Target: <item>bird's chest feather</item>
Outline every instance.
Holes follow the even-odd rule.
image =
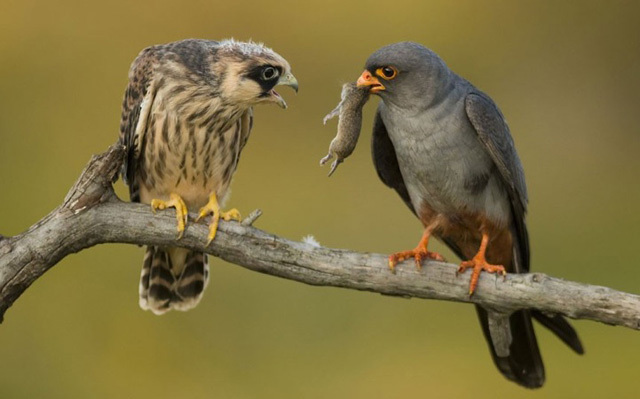
[[[466,116],[463,102],[458,102],[409,116],[390,108],[381,114],[396,152],[398,163],[414,209],[429,209],[429,215],[442,215],[449,219],[454,220],[463,214],[486,214],[493,219],[501,219],[500,214],[504,212],[504,200],[497,204],[490,197],[495,197],[493,190],[499,189],[492,160],[482,145]]]
[[[144,136],[139,177],[141,181],[141,202],[148,202],[154,198],[167,198],[172,192],[181,195],[188,207],[202,207],[212,193],[216,193],[221,203],[223,203],[236,168],[241,148],[240,143],[241,126],[240,115],[242,110],[224,109],[213,101],[183,101],[167,96],[167,92],[159,91],[154,100],[154,105],[150,113],[146,131]]]

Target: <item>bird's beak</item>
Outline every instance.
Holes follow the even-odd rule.
[[[298,82],[294,75],[292,73],[288,72],[288,73],[280,77],[279,81],[278,81],[277,85],[284,85],[292,87],[296,92],[297,94],[298,90]]]
[[[282,76],[281,76],[276,85],[277,86],[281,85],[288,86],[294,89],[297,94],[298,90],[298,81],[292,73],[289,72]],[[273,90],[275,99],[275,101],[281,108],[286,109],[287,105],[285,101],[278,93]]]
[[[380,91],[385,90],[385,88],[376,77],[375,77],[366,69],[357,80],[357,87],[370,87],[370,93],[376,93]]]

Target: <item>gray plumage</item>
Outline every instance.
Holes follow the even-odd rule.
[[[334,157],[336,158],[332,164],[328,176],[332,175],[339,164],[343,162],[354,150],[360,134],[362,123],[362,109],[370,97],[367,89],[358,88],[355,83],[344,83],[341,94],[341,100],[337,107],[328,114],[323,120],[324,125],[329,120],[338,115],[339,119],[336,137],[331,141],[328,153],[325,157],[321,159],[320,164],[323,165]]]
[[[367,76],[379,75],[382,89],[377,92],[381,99],[374,124],[372,151],[376,169],[383,183],[397,191],[403,200],[422,222],[427,232],[441,239],[462,259],[471,259],[478,251],[483,233],[490,237],[486,253],[488,261],[502,265],[509,271],[519,273],[529,271],[529,244],[525,221],[527,194],[523,169],[507,125],[502,114],[490,97],[456,74],[432,51],[417,43],[405,42],[386,46],[372,54],[365,64]],[[516,311],[509,319],[512,340],[509,349],[505,350],[504,343],[492,342],[487,311],[478,307],[479,318],[496,365],[506,377],[524,386],[532,388],[541,386],[545,380],[544,369],[531,323],[531,316],[541,321],[578,353],[582,353],[582,346],[573,328],[560,316],[550,316],[528,310]],[[380,74],[381,68],[393,66],[397,74],[387,79]]]
[[[223,207],[242,150],[247,142],[253,123],[253,106],[264,103],[276,103],[285,109],[286,103],[273,88],[280,83],[296,87],[297,83],[291,74],[289,64],[279,55],[261,44],[228,40],[220,42],[193,39],[145,48],[133,62],[129,74],[129,82],[125,93],[120,130],[120,142],[126,146],[127,153],[122,172],[125,183],[129,185],[131,201],[149,203],[159,200],[167,203],[172,198],[179,198],[188,209],[197,209],[206,205],[212,194]],[[179,248],[164,248],[149,246],[146,250],[140,282],[140,306],[160,315],[171,309],[186,310],[198,305],[208,281],[209,272],[206,255]]]

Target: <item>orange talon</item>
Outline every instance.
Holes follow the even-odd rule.
[[[473,269],[472,271],[469,288],[469,296],[472,296],[477,286],[479,277],[481,272],[484,271],[491,273],[497,273],[506,276],[506,271],[503,265],[493,265],[488,263],[485,257],[486,249],[488,244],[489,238],[488,234],[483,233],[480,247],[477,254],[470,260],[461,262],[456,274],[464,273],[469,268]]]
[[[398,263],[410,258],[414,258],[416,267],[419,271],[421,269],[423,260],[427,259],[431,259],[440,261],[444,261],[444,258],[438,253],[426,251],[430,234],[426,229],[417,247],[412,250],[403,251],[391,254],[389,257],[388,264],[391,271],[395,273],[395,267]]]

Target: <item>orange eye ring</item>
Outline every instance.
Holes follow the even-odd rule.
[[[397,69],[395,67],[391,66],[387,66],[379,68],[376,71],[376,75],[377,75],[385,80],[390,80],[396,77],[398,73]]]

